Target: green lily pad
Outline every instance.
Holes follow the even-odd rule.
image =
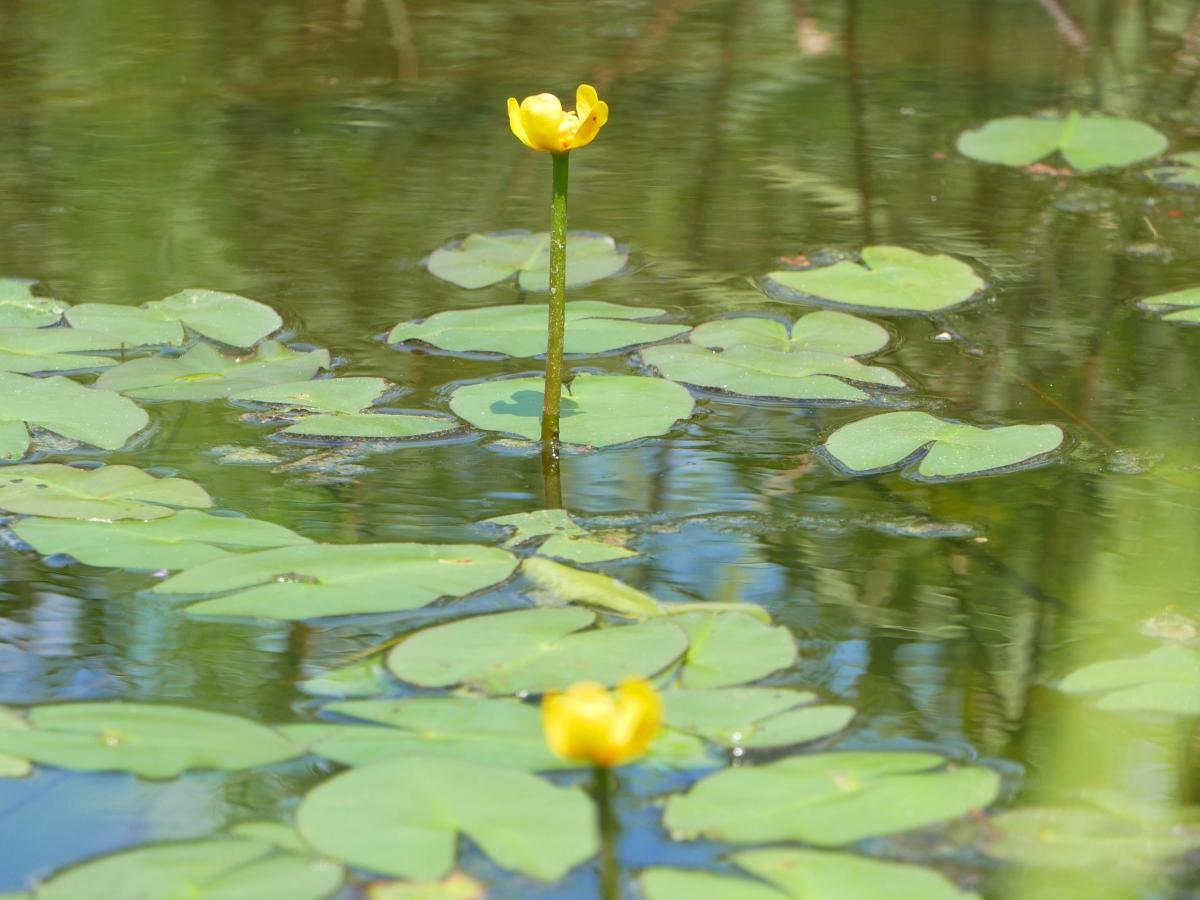
[[[464,683],[494,695],[564,689],[574,682],[587,680],[613,685],[628,677],[648,677],[662,670],[681,656],[688,646],[685,631],[662,619],[640,624],[585,630],[596,621],[593,613],[583,609],[570,607],[524,610],[469,618],[417,632],[390,651],[386,665],[400,679],[432,688]]]
[[[720,745],[732,748],[756,749],[788,746],[827,737],[844,729],[854,716],[853,707],[838,705],[811,705],[816,695],[784,689],[733,688],[704,690],[672,690],[663,693],[665,724],[682,731],[697,734]]]
[[[312,851],[305,843],[295,828],[285,823],[268,820],[251,820],[238,823],[229,828],[229,833],[233,836],[264,842],[278,849],[304,856],[311,855]]]
[[[523,560],[521,572],[543,590],[552,593],[561,600],[599,608],[620,615],[637,618],[653,617],[663,615],[663,606],[651,596],[618,580],[602,574],[584,571],[560,564],[546,558],[534,557]]]
[[[306,545],[273,549],[217,560],[191,568],[153,586],[154,593],[170,595],[226,594],[219,598],[192,604],[188,612],[199,616],[260,617],[290,620],[417,609],[443,597],[462,597],[494,586],[511,576],[518,560],[503,549],[474,545],[435,545],[408,543],[384,543],[352,545]]]
[[[425,263],[431,274],[464,288],[475,289],[499,283],[516,275],[519,288],[524,291],[549,291],[550,233],[511,232],[498,234],[474,234],[434,251]],[[625,268],[629,255],[617,247],[612,237],[584,232],[569,232],[567,238],[567,288],[584,285],[616,274]]]
[[[687,390],[674,382],[635,376],[604,376],[580,374],[563,390],[560,421],[561,437],[564,443],[600,447],[606,447],[666,433],[680,420],[691,416],[695,403]],[[539,440],[543,398],[543,380],[540,376],[494,380],[458,387],[450,398],[450,410],[475,427],[532,440]]]
[[[32,728],[25,730],[0,729],[0,752],[28,758],[40,764],[81,771],[124,771],[155,779],[173,778],[190,769],[242,770],[295,758],[302,749],[268,727],[239,717],[177,706],[120,702],[59,703],[31,708],[27,715]]]
[[[543,356],[547,348],[548,310],[544,304],[517,304],[438,312],[424,320],[400,323],[388,334],[387,341],[392,344],[416,341],[451,352],[490,352],[515,357]],[[635,321],[665,315],[663,309],[630,307],[599,301],[579,301],[566,304],[566,327],[564,351],[569,354],[591,355],[626,349],[671,338],[689,331],[687,325]]]
[[[1084,116],[1072,111],[1067,117],[1006,117],[990,121],[980,128],[963,132],[958,139],[958,148],[964,155],[980,161],[1015,166],[1031,164],[1057,151],[1071,167],[1084,174],[1105,168],[1123,167],[1155,157],[1167,148],[1167,139],[1152,127],[1133,120],[1103,116]]]
[[[584,564],[608,561],[636,556],[636,552],[620,545],[592,537],[589,531],[576,523],[564,509],[549,509],[496,517],[482,521],[486,523],[513,529],[513,533],[503,546],[510,548],[518,548],[539,538],[547,538],[535,548],[538,555]]]
[[[347,377],[343,378],[324,378],[277,384],[239,392],[231,395],[230,399],[322,413],[356,413],[368,409],[378,401],[388,389],[388,382],[384,378],[364,377]]]
[[[995,797],[1000,783],[996,772],[980,767],[942,768],[946,760],[931,753],[825,753],[791,757],[767,765],[726,770],[704,779],[686,795],[674,795],[667,803],[664,822],[673,833],[738,843],[761,843],[796,840],[820,846],[837,846],[920,827],[955,818],[988,805]]]
[[[217,898],[286,897],[290,900],[323,900],[334,895],[344,879],[344,868],[330,861],[277,852],[270,844],[262,841],[230,838],[144,846],[92,860],[68,868],[39,886],[32,896],[36,900],[131,900],[135,898]]]
[[[336,438],[395,441],[400,440],[429,439],[445,436],[462,430],[462,425],[452,418],[438,415],[423,415],[385,411],[367,413],[318,414],[298,417],[293,423],[281,430],[278,434],[314,438]]]
[[[101,522],[38,518],[25,519],[10,526],[17,536],[43,555],[66,554],[87,565],[125,568],[177,570],[227,558],[235,552],[285,546],[311,544],[309,540],[282,526],[255,519],[213,515],[192,510],[182,510],[173,516],[141,522]]]
[[[124,446],[130,438],[148,425],[149,418],[145,411],[127,398],[113,392],[85,387],[64,377],[34,378],[0,371],[0,460],[19,460],[27,451],[31,442],[27,426],[33,425],[78,442],[108,450],[115,450]]]
[[[329,352],[324,350],[294,351],[273,341],[266,341],[253,354],[241,357],[226,357],[207,344],[199,344],[178,357],[157,357],[132,360],[105,371],[96,382],[97,387],[116,391],[138,399],[155,400],[209,400],[239,395],[258,387],[292,382],[312,377],[330,364]]]
[[[831,354],[842,357],[858,357],[878,353],[889,345],[891,336],[887,329],[871,321],[836,311],[821,310],[799,317],[792,327],[775,319],[753,316],[742,316],[715,320],[697,326],[688,338],[692,344],[712,349],[727,349],[747,345],[787,353],[808,351]]]
[[[513,769],[442,758],[404,757],[350,770],[319,785],[307,794],[297,812],[298,827],[306,841],[320,852],[350,864],[385,875],[418,879],[436,879],[448,873],[454,864],[459,834],[469,838],[498,865],[548,883],[562,877],[569,869],[592,856],[598,848],[592,805],[579,789],[556,787],[531,774]]]
[[[213,501],[199,485],[181,478],[157,478],[131,466],[106,466],[95,469],[82,469],[60,464],[41,463],[0,468],[0,510],[25,515],[109,521],[123,519],[156,519],[174,515],[174,508],[209,508]]]
[[[1059,689],[1070,694],[1102,694],[1097,706],[1102,709],[1132,712],[1158,712],[1182,715],[1200,715],[1200,651],[1187,645],[1171,644],[1156,649],[1142,656],[1102,662],[1086,666],[1070,674],[1060,682]]]
[[[0,753],[0,778],[19,778],[24,777],[32,771],[32,763],[26,758]],[[20,716],[4,707],[0,707],[0,730],[28,730],[28,723]]]
[[[0,328],[20,327],[25,328],[37,328],[58,324],[69,305],[57,300],[36,296],[32,291],[38,282],[33,279],[11,278],[0,278]]]
[[[731,859],[736,865],[763,880],[759,881],[709,873],[662,868],[647,869],[640,878],[648,900],[842,900],[978,900],[978,894],[961,890],[937,871],[917,866],[825,851],[780,849],[752,851],[736,854]]]
[[[394,881],[373,883],[367,889],[366,895],[367,900],[487,900],[487,886],[461,872],[453,872],[444,879],[437,881]]]
[[[0,327],[0,372],[12,372],[26,374],[53,372],[69,372],[115,366],[118,360],[108,356],[97,356],[84,354],[115,349],[113,340],[106,335],[69,328],[40,328]]]
[[[984,283],[970,266],[948,255],[927,255],[897,246],[869,246],[861,251],[862,264],[846,260],[831,265],[802,270],[782,270],[768,273],[765,283],[768,292],[780,299],[835,305],[884,314],[928,314],[942,312],[971,300],[983,290]]]
[[[1169,188],[1188,191],[1200,191],[1200,150],[1175,154],[1164,160],[1162,166],[1151,169],[1146,172],[1147,177],[1157,183]]]
[[[752,616],[742,613],[712,613],[696,612],[673,616],[671,620],[687,632],[689,644],[681,677],[682,686],[689,688],[713,688],[746,683],[766,676],[793,663],[797,654],[794,639],[788,629],[782,626],[772,627]]]
[[[915,474],[926,479],[949,479],[991,473],[1037,462],[1060,447],[1064,439],[1062,429],[1052,424],[983,428],[944,421],[918,410],[885,413],[856,421],[839,428],[828,437],[823,448],[836,463],[853,474],[872,474],[892,470],[919,459]]]
[[[67,321],[74,327],[107,334],[120,341],[118,346],[179,345],[185,340],[184,326],[205,337],[236,348],[249,348],[283,326],[280,316],[268,306],[238,295],[207,290],[186,290],[164,299],[137,307],[85,302],[66,311]]]
[[[1200,325],[1200,286],[1148,297],[1138,302],[1138,306],[1146,310],[1160,314],[1164,321],[1182,324]]]

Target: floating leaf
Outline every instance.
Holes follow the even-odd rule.
[[[1148,297],[1138,302],[1138,306],[1149,311],[1161,314],[1164,321],[1186,324],[1200,324],[1200,286]]]
[[[426,319],[398,324],[387,337],[388,344],[416,341],[452,352],[490,352],[515,357],[531,357],[545,354],[547,346],[548,311],[544,304],[517,304],[465,310],[453,310],[438,312]],[[564,348],[566,353],[590,355],[625,349],[674,337],[688,331],[688,326],[637,321],[665,315],[663,309],[630,307],[599,301],[579,301],[566,304],[566,332]]]
[[[34,425],[64,437],[107,450],[120,449],[134,435],[148,425],[149,418],[145,411],[127,398],[113,392],[88,388],[62,377],[38,378],[0,372],[0,459],[17,460],[25,455],[31,441],[26,426]]]
[[[521,571],[539,587],[554,594],[561,600],[600,608],[620,615],[639,618],[663,615],[663,608],[653,597],[618,580],[602,574],[579,570],[542,558],[535,557],[524,560]]]
[[[678,420],[690,417],[695,403],[686,389],[675,383],[654,378],[579,374],[563,392],[561,407],[561,437],[564,443],[604,447],[667,433]],[[449,399],[452,411],[476,427],[533,440],[539,439],[543,399],[543,379],[538,377],[493,380],[459,387]]]
[[[440,437],[462,430],[462,426],[455,420],[446,416],[413,414],[385,411],[369,413],[319,414],[299,417],[294,423],[283,429],[279,434],[316,438],[340,438],[372,440],[405,440]]]
[[[120,702],[60,703],[30,708],[27,719],[33,727],[27,730],[0,730],[0,751],[28,758],[40,764],[82,771],[125,771],[156,779],[172,778],[189,769],[213,768],[234,771],[273,763],[299,756],[300,748],[271,729],[257,723],[234,716],[177,706]]]
[[[63,312],[68,308],[68,304],[53,299],[35,296],[32,289],[39,283],[33,279],[9,278],[0,278],[0,328],[18,327],[25,328],[38,328],[56,324],[61,320]]]
[[[366,892],[366,900],[486,900],[487,890],[485,885],[460,872],[454,872],[439,882],[420,881],[388,882],[379,882],[369,885]]]
[[[11,466],[0,469],[0,509],[17,514],[94,520],[155,519],[172,515],[175,511],[168,507],[205,508],[212,506],[212,500],[198,484],[181,478],[157,478],[131,466],[107,466],[95,469],[80,469],[65,465],[45,463]]]
[[[682,731],[697,734],[723,746],[753,749],[787,746],[823,738],[840,731],[848,725],[854,714],[853,707],[836,705],[809,705],[817,698],[811,693],[782,689],[749,688],[714,690],[672,690],[663,693],[665,724]]]
[[[303,837],[317,850],[353,865],[381,874],[418,879],[437,879],[453,868],[459,834],[467,837],[498,864],[542,881],[554,881],[598,850],[592,805],[578,789],[556,787],[527,772],[442,758],[404,757],[350,770],[317,786],[304,798],[296,817]]]
[[[923,478],[944,479],[984,474],[1035,462],[1060,447],[1064,438],[1062,430],[1054,425],[1018,425],[988,429],[945,421],[918,410],[885,413],[856,421],[839,428],[829,436],[822,448],[840,465],[853,474],[871,474],[892,470],[919,459],[915,474]]]
[[[705,779],[687,794],[670,798],[663,821],[670,830],[685,835],[702,835],[713,840],[747,843],[760,843],[795,840],[822,846],[836,846],[916,828],[957,817],[988,805],[995,797],[1000,783],[997,774],[980,766],[940,770],[946,760],[930,753],[826,753],[791,757],[764,766],[725,770]]]
[[[861,250],[862,265],[848,260],[810,269],[773,271],[766,276],[766,288],[780,299],[830,304],[887,314],[925,314],[941,312],[971,300],[983,289],[984,283],[968,265],[947,255],[927,255],[897,246],[870,246]]]
[[[190,613],[205,616],[261,617],[296,620],[329,616],[401,611],[422,607],[441,597],[461,597],[496,585],[510,576],[518,563],[511,553],[497,548],[474,545],[433,545],[410,543],[384,543],[352,545],[308,545],[267,550],[220,560],[190,568],[152,587],[155,593],[173,595],[223,594],[227,596],[190,605]]]
[[[646,677],[661,671],[685,651],[688,639],[681,628],[662,620],[633,625],[582,631],[594,623],[595,615],[584,609],[570,607],[526,610],[474,617],[419,631],[391,650],[386,665],[399,678],[422,686],[439,687],[462,683],[496,694],[560,690],[577,681],[588,680],[613,685],[628,677]]]
[[[74,865],[37,887],[35,900],[125,900],[129,898],[202,898],[285,897],[289,900],[322,900],[331,896],[339,887],[345,875],[341,866],[329,861],[276,853],[269,843],[245,839],[220,839],[144,846]]]
[[[1072,694],[1103,694],[1097,705],[1103,709],[1118,711],[1140,711],[1187,715],[1200,715],[1200,651],[1187,645],[1173,644],[1158,648],[1142,656],[1102,662],[1086,666],[1068,675],[1059,685],[1060,690]]]
[[[116,391],[139,399],[156,400],[211,400],[243,393],[261,386],[286,383],[313,377],[319,370],[330,365],[329,352],[324,350],[294,351],[275,342],[269,341],[262,344],[254,354],[241,357],[226,357],[207,344],[197,345],[179,357],[157,357],[132,360],[104,372],[96,382],[97,387]]]
[[[0,778],[20,778],[29,774],[32,768],[30,760],[24,758],[0,753]],[[23,718],[7,709],[0,707],[0,731],[7,730],[27,730],[29,726]]]
[[[10,526],[17,535],[42,555],[67,554],[87,565],[129,568],[176,570],[226,558],[236,551],[309,544],[309,540],[282,526],[255,519],[213,515],[191,510],[183,510],[170,517],[138,522],[101,522],[38,518],[25,519]]]
[[[824,851],[779,849],[751,851],[733,855],[732,862],[763,881],[699,872],[660,868],[646,870],[641,879],[648,900],[848,900],[974,900],[978,900],[978,894],[963,891],[933,869]]]
[[[51,372],[68,372],[114,366],[118,360],[107,356],[90,356],[83,353],[115,349],[113,340],[106,335],[69,328],[36,328],[0,327],[0,372],[11,372],[27,374]]]
[[[682,685],[691,688],[714,688],[754,681],[792,664],[796,657],[795,640],[786,627],[770,627],[754,617],[741,613],[697,613],[673,616],[671,620],[688,633],[689,644],[681,677]]]
[[[85,303],[70,308],[66,314],[68,322],[74,327],[107,334],[120,341],[119,347],[163,344],[178,345],[185,340],[184,326],[203,336],[233,347],[248,348],[282,327],[282,320],[274,310],[263,304],[238,295],[207,290],[186,290],[164,299],[137,307],[95,303]]]
[[[1058,151],[1072,168],[1084,173],[1110,167],[1123,167],[1155,157],[1167,148],[1167,139],[1152,127],[1133,120],[1102,116],[1084,116],[1072,111],[1067,117],[1006,117],[990,121],[980,128],[963,132],[958,139],[958,148],[964,155],[980,161],[1015,166],[1031,164]]]
[[[1146,172],[1147,177],[1157,183],[1169,188],[1188,191],[1200,191],[1200,150],[1175,154],[1164,160],[1162,166],[1154,168]]]
[[[636,552],[625,547],[594,538],[588,530],[578,525],[564,509],[548,509],[484,519],[485,523],[514,529],[514,534],[505,542],[504,547],[515,548],[542,537],[549,537],[537,547],[536,552],[541,555],[578,563],[593,563],[637,556]]]
[[[271,385],[231,394],[230,399],[325,413],[357,413],[369,408],[389,389],[386,379],[369,377],[346,377],[342,378],[324,378]]]
[[[747,345],[788,353],[809,351],[831,354],[842,357],[854,357],[870,355],[885,349],[892,338],[887,329],[871,321],[839,312],[822,310],[802,316],[791,326],[774,319],[755,316],[744,316],[720,319],[702,324],[693,330],[689,339],[692,344],[713,349],[726,349]]]
[[[311,850],[292,826],[279,822],[267,820],[252,820],[238,823],[229,828],[229,833],[234,836],[261,841],[281,850],[302,855],[311,855]]]
[[[550,233],[511,232],[496,234],[474,234],[434,251],[425,263],[431,274],[465,288],[476,289],[499,283],[517,275],[519,289],[526,291],[549,291]],[[618,248],[611,237],[583,232],[572,232],[567,234],[566,257],[567,262],[566,287],[584,285],[618,273],[626,267],[629,255]]]

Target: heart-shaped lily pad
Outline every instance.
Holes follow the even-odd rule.
[[[1067,117],[1036,117],[1018,116],[995,119],[976,129],[963,132],[958,139],[958,149],[965,155],[980,161],[1015,166],[1031,164],[1057,151],[1072,168],[1084,173],[1112,167],[1123,167],[1155,157],[1167,148],[1167,139],[1152,127],[1133,120],[1102,116],[1084,116],[1072,111]]]
[[[1160,314],[1164,321],[1192,325],[1200,325],[1200,286],[1152,296],[1139,300],[1138,307]]]
[[[59,322],[69,305],[60,301],[35,295],[33,289],[39,283],[33,279],[10,278],[0,278],[0,328],[17,327],[40,327],[53,325]]]
[[[82,771],[124,771],[155,779],[173,778],[190,769],[218,769],[233,771],[271,764],[298,756],[303,750],[266,726],[239,717],[177,706],[118,702],[59,703],[29,709],[30,730],[0,729],[0,752],[21,756],[41,764]]]
[[[549,291],[550,233],[511,232],[498,234],[474,234],[434,251],[425,263],[431,274],[465,288],[476,289],[502,282],[516,275],[519,288],[524,291]],[[619,248],[611,237],[583,232],[570,232],[567,237],[567,287],[580,286],[618,273],[627,266],[628,254]]]
[[[660,616],[664,611],[662,605],[651,596],[618,580],[602,574],[576,569],[545,558],[535,557],[524,560],[521,572],[540,588],[561,600],[599,608],[616,614],[637,618]]]
[[[579,374],[562,393],[560,429],[563,443],[605,447],[666,433],[677,421],[690,417],[695,403],[686,389],[676,383],[654,378]],[[543,380],[540,376],[494,380],[458,387],[449,400],[453,412],[477,428],[535,440],[539,438],[543,399]]]
[[[838,465],[854,474],[871,474],[893,470],[920,458],[915,472],[919,477],[939,480],[979,475],[1035,464],[1060,447],[1064,438],[1062,430],[1056,425],[1018,425],[986,429],[942,420],[920,411],[900,411],[881,414],[847,424],[830,435],[822,447]]]
[[[412,683],[433,688],[463,683],[493,694],[562,690],[574,682],[588,680],[613,685],[628,677],[647,677],[660,671],[680,657],[687,648],[687,635],[677,626],[661,619],[639,624],[586,630],[596,619],[588,610],[571,607],[527,610],[474,617],[419,631],[391,650],[386,665],[397,677]]]
[[[1200,191],[1200,150],[1175,154],[1164,160],[1163,165],[1146,171],[1146,175],[1155,182],[1169,188],[1187,191]]]
[[[1142,656],[1101,662],[1086,666],[1070,674],[1060,682],[1059,689],[1067,693],[1102,695],[1097,705],[1103,709],[1132,712],[1142,711],[1184,715],[1200,715],[1200,651],[1187,645],[1174,644],[1158,648]]]
[[[238,295],[208,290],[186,290],[164,299],[137,307],[85,302],[66,311],[67,320],[73,327],[107,334],[119,342],[118,346],[177,345],[185,340],[184,326],[203,336],[236,348],[248,348],[279,329],[283,322],[274,310],[263,304]]]
[[[330,356],[327,350],[294,351],[276,342],[269,341],[262,344],[254,354],[240,357],[226,357],[208,344],[199,344],[178,357],[157,357],[132,360],[104,372],[96,382],[97,387],[116,391],[138,399],[157,400],[211,400],[243,393],[261,386],[280,384],[311,378],[321,369],[330,366]]]
[[[714,688],[754,681],[792,664],[797,654],[794,638],[788,628],[771,626],[750,615],[735,612],[715,613],[696,612],[673,616],[672,621],[684,629],[690,641],[680,680],[685,688]]]
[[[465,310],[452,310],[435,313],[427,319],[399,324],[387,335],[388,344],[419,342],[452,352],[489,352],[515,357],[531,357],[545,354],[547,347],[548,311],[544,304],[517,304]],[[671,338],[686,332],[689,326],[638,321],[665,315],[663,309],[630,307],[599,301],[579,301],[566,304],[566,327],[564,351],[569,354],[591,355],[626,349]]]
[[[72,866],[39,885],[29,900],[132,900],[136,898],[250,898],[285,897],[289,900],[323,900],[333,895],[344,879],[343,867],[333,862],[289,853],[280,853],[268,842],[241,838],[231,838],[142,846]]]
[[[707,778],[685,795],[675,795],[668,801],[663,823],[674,833],[739,843],[763,843],[795,840],[822,846],[840,846],[867,838],[913,829],[964,815],[992,803],[1000,784],[996,773],[981,767],[943,768],[946,760],[930,753],[824,753],[792,757],[762,766],[725,770]]]
[[[757,316],[741,316],[714,320],[697,326],[688,337],[691,343],[712,349],[726,349],[748,345],[781,352],[819,352],[844,357],[865,356],[880,352],[888,346],[892,337],[887,329],[866,319],[836,311],[820,310],[800,317],[791,326],[779,320]]]
[[[191,568],[153,586],[154,593],[172,595],[226,594],[219,598],[193,604],[188,611],[200,616],[261,617],[297,620],[329,616],[402,611],[422,607],[441,597],[460,597],[489,588],[508,578],[516,568],[517,558],[503,549],[474,545],[443,545],[383,543],[351,545],[307,545],[274,549],[218,560]]]
[[[672,690],[663,693],[665,725],[697,735],[727,747],[753,749],[787,746],[819,739],[836,733],[847,726],[855,714],[853,707],[838,705],[811,705],[816,698],[812,693],[781,689],[753,688],[728,688],[707,690]]]
[[[808,269],[773,271],[766,276],[765,287],[777,299],[834,305],[891,315],[928,314],[942,312],[971,300],[983,290],[984,283],[970,266],[948,255],[927,255],[897,246],[869,246],[861,251],[862,264],[848,260]]]
[[[762,880],[758,881],[706,872],[661,868],[648,869],[640,876],[646,900],[836,900],[978,900],[979,894],[961,890],[937,871],[917,866],[825,851],[780,849],[751,851],[732,855],[731,862]]]
[[[549,509],[484,519],[484,523],[513,529],[513,533],[503,546],[515,549],[541,538],[547,538],[537,545],[536,552],[540,555],[577,563],[594,563],[637,556],[636,552],[620,545],[593,537],[589,531],[576,523],[564,509]]]
[[[30,443],[27,425],[34,425],[64,437],[106,450],[120,449],[134,435],[146,427],[149,421],[147,413],[127,398],[113,392],[88,388],[63,377],[39,378],[0,372],[0,459],[16,460],[25,455]]]
[[[199,485],[181,478],[157,478],[131,466],[107,466],[95,469],[81,469],[58,464],[11,465],[0,470],[0,510],[18,514],[92,520],[155,519],[174,515],[174,508],[209,508],[213,501]]]
[[[304,798],[297,813],[298,826],[305,840],[321,853],[380,874],[419,879],[436,879],[448,873],[454,864],[459,835],[468,837],[497,864],[542,881],[554,881],[598,850],[593,808],[579,789],[557,787],[523,771],[450,759],[408,756],[350,770],[319,785]]]
[[[107,335],[70,328],[36,328],[0,327],[0,372],[13,372],[27,374],[51,372],[70,372],[114,366],[119,360],[106,356],[84,355],[93,352],[117,349],[114,341]]]
[[[86,565],[144,569],[182,569],[225,558],[238,551],[308,544],[309,540],[282,526],[255,519],[213,515],[192,510],[183,510],[170,517],[138,522],[101,522],[40,518],[27,518],[10,526],[17,536],[44,555],[67,554]]]

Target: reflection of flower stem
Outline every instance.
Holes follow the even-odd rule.
[[[553,188],[549,280],[550,296],[544,401],[541,432],[544,453],[550,452],[557,455],[559,436],[559,424],[562,380],[563,349],[565,326],[565,297],[568,169],[569,156],[568,152],[552,153],[553,167]]]
[[[613,796],[614,776],[609,768],[598,765],[594,767],[594,791],[597,808],[601,844],[600,863],[601,900],[620,900],[620,891],[619,867],[617,856],[617,845],[618,829],[613,804]]]

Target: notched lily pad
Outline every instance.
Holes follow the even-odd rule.
[[[66,311],[67,320],[73,327],[106,334],[119,341],[118,346],[179,345],[186,339],[185,326],[200,335],[236,348],[249,348],[283,326],[280,316],[269,306],[235,294],[195,289],[177,293],[163,300],[144,304],[139,307],[94,303],[79,304]]]
[[[138,399],[153,400],[209,400],[229,397],[264,386],[282,384],[311,378],[331,363],[327,350],[294,351],[276,342],[268,341],[261,344],[255,353],[239,357],[226,357],[208,344],[199,344],[178,357],[157,357],[132,360],[105,371],[96,382],[96,387],[116,391]]]
[[[91,520],[156,519],[173,515],[176,508],[207,508],[212,506],[212,499],[198,484],[181,478],[157,478],[135,467],[118,465],[84,469],[58,464],[43,463],[11,466],[0,469],[0,510],[17,514]]]
[[[579,374],[562,393],[560,429],[563,443],[599,447],[606,447],[667,433],[679,420],[691,417],[695,401],[685,388],[673,382],[647,377]],[[534,440],[539,439],[543,399],[543,380],[540,376],[492,380],[458,387],[450,397],[450,408],[458,416],[477,428]]]
[[[323,378],[270,385],[238,392],[229,396],[231,400],[250,402],[275,407],[321,413],[357,413],[369,408],[382,398],[389,389],[389,384],[384,378],[364,377],[346,377],[342,378]]]
[[[854,716],[854,708],[842,705],[812,705],[816,695],[787,689],[747,688],[727,688],[723,689],[672,690],[663,692],[665,725],[698,735],[723,746],[731,748],[757,749],[788,746],[824,738],[843,730]]]
[[[1145,173],[1148,178],[1157,183],[1169,188],[1186,191],[1200,191],[1200,150],[1175,154],[1164,160],[1162,165],[1149,170]]]
[[[517,558],[503,549],[474,545],[435,545],[408,543],[348,545],[308,545],[267,550],[219,560],[188,569],[152,587],[155,593],[169,595],[222,594],[226,595],[190,605],[189,612],[198,616],[255,617],[296,620],[333,616],[401,611],[422,607],[442,597],[460,597],[489,588],[507,579],[516,568]]]
[[[621,545],[594,537],[591,532],[579,525],[564,509],[548,509],[484,519],[482,523],[513,529],[513,533],[503,546],[516,549],[544,538],[535,548],[538,555],[583,564],[601,562],[637,556],[636,552]]]
[[[836,464],[852,474],[873,474],[897,469],[911,462],[917,462],[915,473],[920,479],[943,480],[1000,472],[1039,464],[1062,445],[1065,436],[1058,426],[1047,424],[984,428],[945,421],[919,411],[900,411],[881,414],[850,423],[832,432],[822,448]]]
[[[766,676],[793,663],[797,654],[794,637],[786,627],[769,625],[748,614],[736,612],[712,613],[695,612],[673,616],[671,620],[688,632],[689,646],[680,678],[683,686],[690,688],[713,688],[746,683]]]
[[[1039,117],[1017,116],[993,120],[977,129],[963,132],[958,139],[958,148],[964,155],[980,161],[1015,166],[1032,164],[1057,151],[1071,167],[1085,174],[1101,169],[1123,167],[1155,157],[1167,148],[1167,139],[1152,127],[1133,120],[1104,116],[1084,116],[1075,111],[1064,117]]]
[[[0,460],[20,460],[31,446],[28,426],[33,425],[80,443],[108,450],[117,450],[148,425],[149,418],[145,411],[127,398],[113,392],[85,387],[64,377],[34,378],[0,371]]]
[[[0,752],[24,757],[40,764],[81,771],[124,771],[155,779],[173,778],[190,769],[218,769],[233,771],[275,763],[300,755],[302,749],[266,726],[239,717],[177,706],[120,702],[91,702],[44,705],[29,709],[27,716],[31,729],[0,729]]]
[[[549,288],[550,236],[548,232],[534,233],[520,231],[494,234],[474,234],[434,251],[425,262],[429,272],[437,277],[468,289],[476,289],[499,283],[515,276],[520,290],[547,292]],[[625,268],[629,255],[617,246],[611,237],[585,232],[569,232],[567,238],[567,264],[566,283],[568,287],[581,286],[616,274]]]
[[[1137,303],[1140,308],[1159,314],[1164,321],[1188,325],[1200,325],[1200,287],[1194,287],[1144,298]]]
[[[51,327],[46,328],[0,327],[0,371],[27,374],[55,372],[71,372],[110,367],[117,364],[118,360],[109,356],[86,355],[93,353],[117,349],[115,342],[107,335],[70,328]]]
[[[1099,695],[1097,706],[1102,709],[1129,712],[1156,712],[1180,715],[1200,715],[1200,650],[1187,645],[1173,644],[1158,648],[1142,656],[1095,663],[1074,671],[1060,682],[1059,689],[1070,694]]]
[[[547,346],[548,310],[545,304],[517,304],[438,312],[423,320],[398,324],[387,336],[388,344],[418,342],[451,352],[494,353],[515,357],[544,356]],[[671,338],[686,332],[689,326],[638,321],[663,316],[666,310],[625,306],[601,301],[578,301],[566,303],[566,326],[564,350],[567,354],[592,355],[627,349]]]
[[[829,265],[806,269],[774,271],[765,276],[765,288],[770,295],[782,300],[834,305],[865,311],[894,315],[939,313],[974,299],[984,289],[984,282],[969,265],[947,255],[927,255],[898,246],[868,246],[861,251],[861,263],[846,260]]]

